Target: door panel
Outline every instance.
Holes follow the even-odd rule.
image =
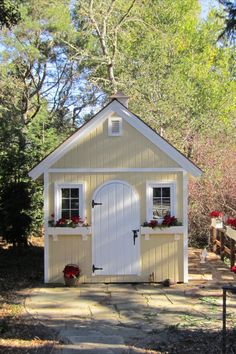
[[[92,243],[93,249],[93,264],[97,267],[102,267],[102,270],[96,270],[95,275],[128,275],[140,273],[140,235],[136,239],[134,245],[132,230],[140,229],[139,212],[139,204],[138,199],[132,187],[123,182],[116,181],[105,185],[95,194],[95,203],[103,203],[94,207],[93,212],[93,239]]]

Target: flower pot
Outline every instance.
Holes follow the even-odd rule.
[[[70,287],[77,287],[79,284],[79,278],[75,278],[77,277],[73,278],[64,278],[65,284],[65,286]]]
[[[164,218],[158,218],[157,221],[158,225],[162,225]]]
[[[219,218],[212,218],[211,221],[211,226],[217,229],[222,229],[223,227],[223,220]]]

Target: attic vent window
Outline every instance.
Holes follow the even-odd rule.
[[[122,118],[118,117],[110,117],[108,121],[108,135],[111,136],[121,136],[122,134]]]

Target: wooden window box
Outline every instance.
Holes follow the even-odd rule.
[[[85,240],[87,240],[87,236],[91,234],[91,228],[90,226],[86,227],[83,227],[79,226],[74,228],[72,227],[48,227],[48,234],[53,236],[53,238],[56,242],[57,238],[57,236],[62,235],[82,235],[82,239]]]
[[[184,233],[184,228],[183,226],[179,226],[163,227],[164,228],[158,227],[154,228],[148,227],[143,227],[142,225],[141,230],[141,235],[143,235],[145,236],[145,240],[149,240],[149,236],[152,235],[157,235],[173,234],[176,236],[176,240],[179,239],[179,235]]]
[[[236,230],[230,227],[231,226],[226,226],[226,235],[231,238],[235,240],[236,240]]]

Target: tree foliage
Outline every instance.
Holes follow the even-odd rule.
[[[28,175],[29,170],[43,157],[59,143],[73,128],[69,111],[70,95],[74,80],[73,71],[73,63],[68,59],[66,50],[58,39],[63,37],[62,32],[63,28],[69,29],[69,8],[63,2],[54,1],[49,4],[43,0],[37,2],[27,1],[20,6],[21,22],[11,30],[4,29],[1,34],[2,48],[1,52],[0,89],[0,143],[1,150],[0,161],[0,178],[2,211],[4,218],[2,233],[8,240],[12,239],[15,243],[33,229],[26,223],[33,219],[34,231],[42,224],[42,194],[38,185],[29,180]],[[7,216],[8,212],[5,192],[8,185],[7,191],[14,190],[14,186],[22,186],[22,183],[27,183],[29,196],[37,191],[31,201],[27,205],[21,205],[26,214],[22,213],[20,207],[16,211],[13,218]],[[26,224],[21,230],[21,236],[10,223],[14,219],[13,223],[21,220]],[[12,231],[10,237],[8,233],[9,227]],[[14,195],[9,195],[12,203]],[[22,193],[20,188],[17,193]],[[14,230],[15,236],[11,235]]]
[[[214,141],[217,147],[225,138],[232,141],[232,154],[235,149],[235,128],[236,124],[235,103],[235,48],[223,40],[217,45],[217,37],[225,21],[218,16],[218,10],[211,10],[207,19],[200,19],[200,6],[198,0],[153,0],[78,0],[71,2],[67,0],[38,1],[26,0],[19,4],[20,21],[12,28],[3,28],[1,32],[0,71],[0,187],[2,198],[5,182],[14,183],[28,182],[29,192],[36,191],[27,215],[31,217],[34,225],[40,226],[41,220],[41,186],[28,180],[27,173],[39,160],[47,154],[85,119],[89,119],[94,111],[116,90],[121,90],[131,97],[130,108],[150,125],[206,170],[205,177],[195,187],[204,190],[204,183],[211,181],[211,172],[203,156],[210,156],[211,145],[207,143],[207,150],[203,150],[204,141]],[[211,170],[218,176],[218,167],[216,163]],[[196,196],[195,189],[191,188],[191,196]],[[206,209],[199,200],[198,208]],[[203,155],[199,159],[199,151],[204,151]],[[191,212],[196,206],[192,202]]]
[[[8,28],[10,28],[18,23],[20,19],[19,2],[20,1],[14,0],[1,0],[0,5],[0,27],[1,29],[4,25],[5,26]]]
[[[221,5],[222,3],[225,14],[225,27],[222,33],[220,34],[219,39],[220,39],[225,36],[231,41],[234,42],[236,38],[236,4],[234,0],[233,1],[229,0],[219,0],[219,1]]]
[[[1,221],[0,230],[1,234],[6,241],[14,244],[14,246],[23,244],[27,246],[27,237],[30,231],[32,219],[29,213],[31,206],[31,196],[29,192],[29,187],[28,183],[22,182],[16,183],[12,182],[4,186],[1,192],[0,215]]]
[[[197,245],[203,247],[207,245],[208,239],[210,220],[209,213],[214,210],[220,210],[226,217],[231,215],[236,217],[236,191],[235,146],[228,141],[216,141],[208,138],[203,141],[201,137],[197,144],[197,152],[195,155],[195,160],[202,168],[204,172],[203,176],[199,179],[193,180],[190,181],[190,240],[191,244],[195,246]]]
[[[223,22],[216,16],[216,12],[212,11],[206,21],[200,21],[200,6],[197,0],[155,1],[138,1],[106,0],[95,2],[90,0],[77,2],[77,19],[78,43],[83,43],[83,51],[78,47],[82,59],[89,70],[88,79],[109,94],[118,88],[133,98],[130,103],[130,107],[148,123],[186,153],[188,157],[193,157],[195,140],[202,134],[216,136],[223,130],[230,135],[235,124],[235,82],[232,78],[235,69],[234,48],[217,45],[217,36]],[[211,129],[214,123],[215,130]]]

